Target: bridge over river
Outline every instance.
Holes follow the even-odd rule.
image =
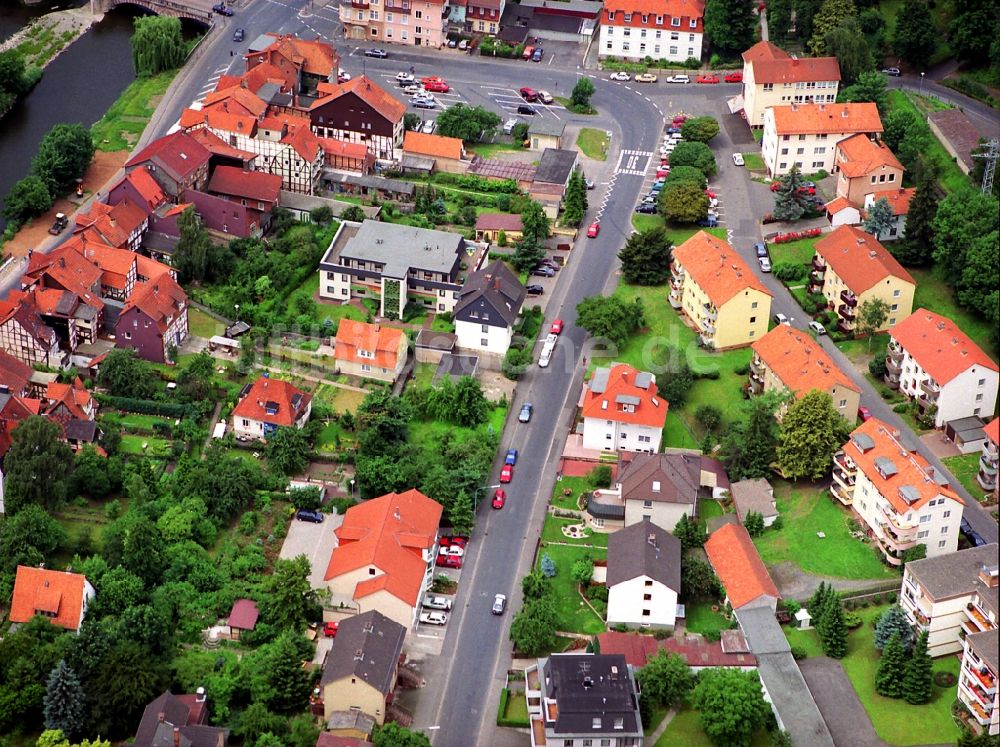
[[[96,13],[101,13],[109,11],[119,6],[129,5],[139,7],[159,15],[164,15],[185,18],[211,25],[213,18],[213,0],[91,0],[91,8]]]

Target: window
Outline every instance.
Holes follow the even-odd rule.
[[[644,594],[643,596],[643,600],[646,601],[651,601],[651,594]]]
[[[788,153],[789,148],[782,148],[780,152],[781,155],[787,155]]]
[[[923,524],[929,522],[931,518],[930,514],[924,514],[919,517],[919,523]]]
[[[695,34],[689,34],[689,42],[692,42],[692,44],[695,40]]]
[[[644,14],[641,17],[643,25],[648,23],[648,15]]]
[[[480,343],[482,347],[488,347],[488,339],[486,338],[481,338],[481,342]]]
[[[977,386],[981,387],[984,386],[985,382],[985,378],[978,379]]]
[[[372,576],[376,575],[376,570],[374,567],[370,567],[368,571],[369,575]]]
[[[642,612],[642,616],[644,617],[648,617],[651,615],[651,611],[648,609],[643,609]]]
[[[977,402],[981,402],[983,399],[983,395],[984,394],[980,393],[976,395],[975,400]]]
[[[646,44],[644,43],[640,43],[639,48],[640,53],[645,53],[646,49]],[[644,36],[644,31],[643,34]]]
[[[623,35],[628,38],[631,34],[631,29],[627,28],[623,29]]]
[[[608,40],[606,44],[606,49],[610,51],[611,50],[613,49],[613,44],[611,40]],[[609,31],[610,33],[610,28]]]
[[[656,44],[658,45],[654,45],[654,54],[656,55],[660,55],[661,50],[660,45]]]
[[[614,28],[609,26],[606,30],[606,35],[610,37],[611,36],[613,36],[613,32]]]
[[[918,532],[917,539],[922,539],[927,537],[929,533],[929,532],[925,530]]]
[[[680,18],[672,18],[671,21],[671,26],[678,27],[681,25],[680,22]]]
[[[632,14],[630,13],[625,13],[624,16],[624,21],[627,22],[631,22],[632,18]]]
[[[901,293],[902,292],[898,289],[895,289],[893,293],[893,297],[899,297]]]
[[[656,30],[655,33],[655,39],[659,41],[662,37],[662,31],[660,30]]]
[[[610,11],[608,14],[608,19],[609,21],[613,21],[615,17],[615,11]]]
[[[482,325],[481,326],[481,332],[486,334],[489,330],[488,325],[484,324]]]
[[[671,32],[670,37],[671,41],[678,41],[679,39],[679,33],[677,32]]]
[[[606,440],[611,440],[612,438],[612,434],[610,433],[606,433]]]
[[[821,147],[818,147],[814,148],[814,154],[819,155],[825,154],[826,150],[825,146]]]
[[[804,148],[801,147],[796,149],[796,155],[804,155]]]
[[[694,55],[694,49],[689,47],[688,50],[688,56],[690,57]]]
[[[625,51],[629,51],[630,47],[630,45],[628,41],[624,41],[622,45],[622,50]],[[626,34],[628,30],[626,28]]]
[[[812,165],[813,165],[813,168],[821,168],[825,165],[823,161],[814,161]]]
[[[678,52],[678,48],[675,46],[670,46],[669,49],[669,54],[672,56],[676,56]]]
[[[846,406],[847,400],[845,399],[840,399],[838,407],[842,408]]]
[[[949,510],[945,511],[944,510],[942,517],[945,518],[949,518],[950,516],[951,511]]]
[[[644,586],[647,587],[651,587],[653,583],[652,580],[648,579],[647,578],[644,582]]]
[[[888,181],[890,182],[894,182],[895,178],[895,174],[894,173],[890,173],[888,177]]]
[[[658,25],[662,25],[663,23],[663,16],[661,15],[657,15],[656,18],[656,24]]]
[[[758,302],[752,302],[751,307],[752,309],[756,309],[758,306]]]
[[[422,11],[420,10],[415,10],[414,16],[418,19],[422,19]]]
[[[947,542],[946,540],[942,540],[938,542],[938,546],[939,548],[943,548],[946,546]]]
[[[652,508],[652,500],[644,500],[643,503],[643,507],[646,508]]]
[[[898,304],[892,304],[891,307],[891,311],[897,311],[898,309]]]

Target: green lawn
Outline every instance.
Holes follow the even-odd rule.
[[[555,603],[558,616],[557,629],[563,631],[594,635],[607,630],[604,621],[585,604],[578,591],[578,586],[569,575],[573,563],[587,555],[594,559],[606,559],[607,550],[598,548],[586,548],[562,545],[543,545],[538,554],[538,561],[540,565],[542,555],[547,553],[556,563],[557,575],[552,580],[552,597]]]
[[[367,394],[326,384],[320,384],[316,389],[314,396],[319,400],[330,406],[336,412],[342,412],[349,411],[353,413]]]
[[[365,321],[365,314],[352,304],[342,304],[334,302],[317,302],[316,309],[316,317],[321,322],[328,318],[337,323],[342,317],[358,321]],[[307,291],[311,298],[317,294],[319,289],[319,273],[312,273],[298,289]]]
[[[685,605],[685,627],[687,631],[703,635],[710,640],[718,640],[720,631],[730,629],[730,622],[719,612],[713,612],[711,608],[715,603],[709,600]]]
[[[431,330],[436,332],[451,333],[455,333],[455,326],[453,322],[450,322],[441,317],[436,315],[431,325]]]
[[[871,546],[851,537],[848,525],[849,515],[831,498],[826,490],[805,483],[793,484],[782,481],[774,481],[774,492],[785,527],[779,530],[768,529],[754,541],[762,558],[767,566],[790,560],[806,572],[848,579],[886,579],[898,575],[879,560]],[[822,532],[827,536],[820,538],[817,532]]]
[[[934,269],[909,269],[917,284],[913,304],[914,310],[925,308],[948,318],[955,322],[958,327],[995,360],[999,357],[992,341],[993,328],[980,316],[976,315],[957,305],[952,288],[946,280],[941,277],[941,271]]]
[[[496,153],[515,151],[523,151],[524,149],[521,145],[512,143],[476,143],[466,147],[466,150],[477,154],[485,158],[492,158]]]
[[[976,476],[979,470],[981,452],[978,451],[974,453],[942,459],[948,469],[969,492],[975,498],[980,498],[987,493],[976,480]]]
[[[134,413],[110,412],[112,413],[105,413],[108,419],[118,424],[123,428],[127,430],[136,430],[148,432],[152,432],[157,423],[172,425],[174,420],[157,416]]]
[[[99,121],[92,126],[91,131],[95,145],[98,150],[110,152],[129,150],[135,145],[153,114],[159,100],[169,87],[178,70],[174,69],[149,78],[140,78],[130,84]]]
[[[524,723],[529,723],[529,716],[527,706],[527,702],[523,690],[511,690],[504,713],[504,717],[511,720],[518,720]]]
[[[695,436],[684,420],[683,416],[674,411],[670,411],[662,431],[662,447],[697,449],[700,445]]]
[[[717,747],[708,737],[701,727],[699,712],[689,707],[684,707],[677,712],[653,747]],[[761,729],[755,735],[749,747],[769,747],[771,740],[769,734],[765,729]]]
[[[437,368],[437,364],[429,363],[421,363],[419,362],[415,364],[413,380],[414,384],[417,388],[421,388],[430,387]]]
[[[937,138],[931,132],[930,143],[924,154],[924,159],[931,165],[939,169],[939,181],[946,192],[953,192],[970,184],[969,177],[962,172]],[[903,91],[896,89],[889,91],[889,107],[890,111],[898,109],[908,110],[918,117],[923,119],[914,101]]]
[[[577,146],[584,154],[590,158],[603,161],[607,159],[608,140],[607,135],[605,130],[590,128],[581,128],[577,140]]]
[[[750,171],[761,172],[766,172],[766,166],[760,153],[756,152],[743,153],[743,155],[745,168]]]
[[[664,226],[663,218],[657,214],[645,214],[633,212],[631,220],[633,227],[640,232],[644,232],[656,228]]]
[[[214,336],[224,334],[225,326],[204,312],[197,308],[191,307],[188,313],[189,332],[195,336],[209,339]]]
[[[723,516],[726,512],[721,501],[712,499],[700,499],[697,506],[698,514],[698,518],[703,524],[707,524],[708,520],[715,517]]]
[[[850,339],[836,343],[836,347],[842,351],[852,362],[856,363],[869,361],[876,355],[884,354],[890,338],[889,333],[880,333],[869,339]]]
[[[562,527],[586,523],[581,519],[558,518],[548,513],[543,524],[542,538],[543,542],[565,542],[585,546],[590,545],[606,549],[608,542],[608,533],[596,533],[588,528],[585,532],[587,536],[581,539],[570,538],[562,532]]]
[[[822,236],[780,244],[769,244],[768,248],[773,264],[781,262],[789,262],[796,264],[809,265],[814,255],[814,245]]]
[[[644,731],[644,735],[648,736],[652,734],[663,720],[669,710],[659,705],[655,705],[651,707],[652,715],[648,723],[643,723]]]
[[[149,436],[126,434],[121,438],[120,452],[127,454],[144,455],[154,457],[169,457],[171,450],[171,442],[164,439]],[[147,445],[147,449],[142,449],[144,443]]]
[[[565,509],[574,510],[578,510],[578,500],[580,495],[585,492],[589,492],[591,487],[587,477],[563,477],[555,483],[551,503],[556,507]],[[563,495],[565,490],[571,490],[571,496]]]

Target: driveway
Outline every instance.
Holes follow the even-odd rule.
[[[326,514],[324,523],[318,524],[293,519],[289,526],[289,530],[278,557],[289,560],[303,554],[309,559],[311,567],[310,582],[312,588],[325,588],[324,575],[333,550],[337,545],[337,539],[333,531],[340,526],[344,517],[338,514]]]
[[[817,704],[837,747],[885,747],[886,743],[878,738],[871,721],[857,695],[840,662],[826,657],[800,659],[798,665],[812,695]]]

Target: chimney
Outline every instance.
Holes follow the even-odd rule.
[[[109,220],[111,227],[116,227],[117,224],[116,219],[113,215],[109,215]]]
[[[981,582],[988,587],[995,588],[998,586],[998,566],[996,565],[988,566],[983,564],[980,570],[979,577]]]
[[[180,747],[180,729],[177,727],[173,727],[173,743],[174,747]]]
[[[158,713],[158,723],[163,723],[165,719],[165,713],[161,711],[161,712]]]
[[[398,521],[402,520],[401,519],[401,514],[398,506],[397,506],[394,511],[394,518]]]

